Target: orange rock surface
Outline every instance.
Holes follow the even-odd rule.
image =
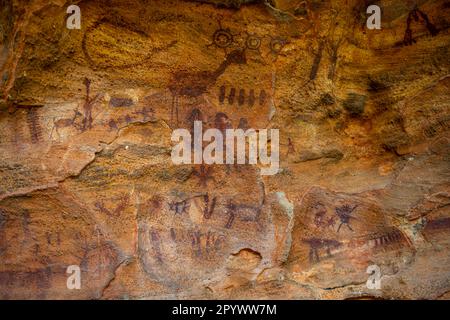
[[[146,0],[74,1],[81,8],[81,29],[66,29],[66,1],[5,1],[0,9],[0,95],[0,299],[90,299],[353,299],[357,298],[448,299],[450,288],[450,6],[447,0],[375,1],[382,9],[382,30],[368,30],[365,1],[281,1],[178,1]],[[280,169],[277,175],[261,176],[258,165],[173,165],[171,158],[173,128],[191,129],[195,120],[202,121],[205,128],[261,128],[280,129]],[[69,290],[66,285],[68,265],[81,266],[81,290]],[[374,264],[380,268],[381,289],[369,289],[367,268]]]

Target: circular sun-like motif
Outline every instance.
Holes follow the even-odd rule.
[[[280,53],[282,49],[285,45],[286,43],[286,39],[282,38],[273,38],[270,43],[270,49],[272,53],[276,54]]]
[[[213,42],[217,47],[224,48],[228,47],[232,44],[233,40],[233,35],[227,30],[223,29],[219,29],[218,31],[217,29],[213,35]]]
[[[258,37],[253,35],[249,35],[246,40],[246,47],[249,49],[253,50],[257,50],[260,48],[261,44],[261,39]]]

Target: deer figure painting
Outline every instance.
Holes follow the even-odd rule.
[[[82,114],[76,109],[72,118],[64,118],[56,120],[56,118],[53,118],[53,126],[50,135],[50,139],[52,138],[54,130],[57,134],[60,140],[61,136],[59,130],[60,129],[68,127],[75,126],[75,122],[78,117],[82,117]]]
[[[168,86],[172,96],[171,121],[172,124],[178,125],[179,120],[178,109],[178,98],[182,96],[194,98],[200,96],[206,92],[209,86],[215,82],[219,76],[223,74],[228,67],[233,64],[246,64],[246,59],[245,52],[242,50],[235,50],[226,55],[225,60],[213,71],[209,71],[191,72],[183,70],[177,71],[174,75]]]

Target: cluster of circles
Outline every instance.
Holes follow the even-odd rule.
[[[230,46],[234,43],[234,35],[227,29],[222,28],[215,31],[213,35],[213,44],[220,48],[226,48]],[[245,40],[245,47],[250,50],[259,50],[261,46],[262,42],[262,37],[252,34],[247,33],[247,36]],[[272,53],[277,54],[279,53],[287,42],[286,38],[276,37],[270,37],[269,49]]]

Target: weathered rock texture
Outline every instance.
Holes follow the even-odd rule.
[[[82,12],[81,31],[65,28],[67,1],[1,1],[0,5],[1,75],[0,132],[0,297],[4,299],[23,298],[133,298],[265,298],[312,299],[383,298],[430,299],[450,297],[450,33],[450,3],[446,1],[242,1],[76,1]],[[192,127],[193,120],[202,120],[205,127],[280,128],[281,171],[273,176],[261,176],[257,165],[216,166],[173,165],[170,158],[172,129]],[[374,2],[382,8],[382,30],[366,29],[366,7]],[[79,264],[82,271],[81,290],[66,289],[66,267]],[[381,290],[368,289],[366,268],[375,264],[381,268]]]

